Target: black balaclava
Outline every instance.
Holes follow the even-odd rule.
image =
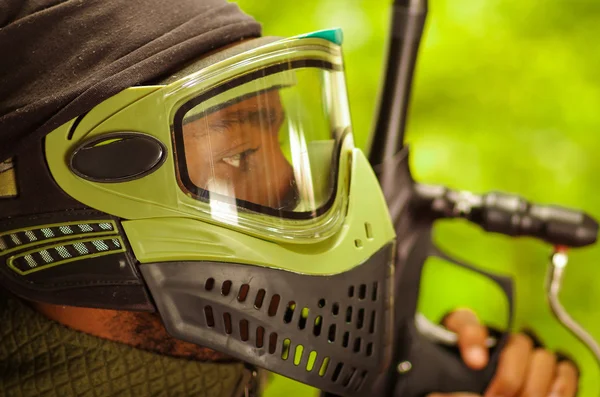
[[[40,139],[59,126],[88,111],[101,102],[123,90],[161,77],[205,53],[245,38],[261,36],[261,29],[259,23],[242,12],[237,5],[221,0],[1,0],[0,6],[0,162],[17,154],[19,150]]]

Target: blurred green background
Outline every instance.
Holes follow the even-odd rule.
[[[429,16],[417,66],[407,137],[412,153],[411,170],[418,181],[480,192],[498,190],[516,193],[535,201],[577,207],[600,219],[600,159],[597,154],[600,144],[597,127],[600,123],[600,53],[597,42],[600,32],[600,2],[573,0],[431,0]],[[356,143],[366,149],[379,91],[389,26],[390,1],[326,0],[278,1],[272,0],[236,0],[242,9],[263,23],[264,34],[287,36],[333,27],[342,27],[345,34],[344,51]],[[550,247],[528,239],[511,240],[500,236],[485,235],[476,227],[460,222],[445,222],[435,228],[435,239],[446,251],[483,269],[514,277],[516,284],[516,329],[531,327],[549,347],[567,352],[577,360],[582,370],[579,397],[599,396],[600,392],[600,372],[591,354],[552,318],[544,294],[545,270]],[[462,273],[444,263],[431,262],[426,265],[420,300],[421,310],[434,321],[454,307],[465,305],[475,308],[485,322],[498,326],[505,325],[506,303],[499,293],[478,277]],[[599,280],[600,247],[573,251],[560,298],[574,318],[600,340]],[[283,378],[277,378],[268,391],[268,396],[308,397],[317,395],[315,390]]]

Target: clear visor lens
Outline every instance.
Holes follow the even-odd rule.
[[[336,110],[336,86],[342,83],[342,72],[320,66],[288,66],[266,69],[225,84],[183,105],[179,112],[180,135],[178,145],[185,155],[178,154],[180,178],[188,193],[199,200],[227,202],[254,211],[287,218],[313,218],[325,211],[335,198],[340,141],[349,121]]]

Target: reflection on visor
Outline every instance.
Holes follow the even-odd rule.
[[[336,71],[312,67],[288,70],[281,70],[268,74],[264,71],[254,78],[189,102],[181,108],[181,134],[179,148],[185,155],[184,162],[179,162],[180,177],[187,190],[198,199],[206,201],[234,201],[238,206],[273,215],[295,218],[314,217],[324,210],[334,197],[337,175],[337,151],[341,137],[331,113],[330,94],[327,90],[332,78],[323,76]]]

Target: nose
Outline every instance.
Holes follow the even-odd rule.
[[[283,197],[280,201],[278,210],[289,211],[293,211],[297,206],[299,202],[299,192],[295,177],[291,177],[289,184],[289,187]]]

